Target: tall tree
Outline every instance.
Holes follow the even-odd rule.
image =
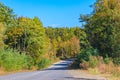
[[[26,52],[30,55],[35,59],[35,63],[39,62],[40,60],[40,55],[44,53],[45,49],[45,44],[46,40],[45,36],[46,38],[45,33],[45,31],[43,26],[40,20],[38,19],[40,18],[35,17],[32,19],[28,18],[20,17],[18,21],[19,22],[19,26],[23,29],[23,33],[21,39],[22,43],[20,44],[23,44],[24,50]]]
[[[13,12],[13,10],[7,6],[3,5],[5,4],[0,3],[0,23],[2,27],[0,28],[3,29],[3,25],[4,25],[4,29],[7,29],[5,31],[6,39],[4,41],[6,45],[8,43],[9,35],[6,34],[11,30],[11,28],[15,27],[13,28],[17,27],[16,16]],[[14,40],[14,42],[15,42],[15,41]]]
[[[100,51],[101,55],[105,57],[107,55],[111,57],[120,56],[120,45],[119,47],[120,42],[119,38],[120,34],[119,30],[120,30],[120,3],[119,5],[120,1],[118,0],[97,0],[97,1],[94,6],[94,13],[91,15],[83,15],[81,16],[81,20],[85,22],[86,23],[85,26],[85,30],[87,34],[88,37],[87,37],[90,43],[93,47],[98,49]]]

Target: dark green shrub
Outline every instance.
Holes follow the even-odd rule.
[[[98,50],[91,47],[90,47],[87,49],[82,51],[77,57],[78,60],[81,64],[82,60],[89,61],[89,57],[92,56],[98,56],[99,54]]]
[[[80,67],[84,69],[93,68],[97,67],[99,63],[98,58],[95,56],[90,56],[89,59],[89,61],[82,60],[81,64],[80,62]]]
[[[113,61],[116,65],[120,65],[120,58],[118,57],[119,58],[114,58]]]
[[[79,66],[85,69],[87,69],[89,67],[93,68],[97,66],[98,65],[98,61],[97,58],[99,55],[99,54],[98,50],[91,47],[90,47],[86,49],[81,52],[77,57],[77,63],[81,65]]]
[[[111,60],[111,58],[110,58],[107,56],[103,59],[105,64],[109,64]]]

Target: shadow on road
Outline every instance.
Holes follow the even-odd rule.
[[[71,60],[66,60],[62,62],[55,64],[53,64],[53,66],[47,69],[44,70],[68,70],[69,68],[68,69],[69,65],[74,61],[70,59]]]

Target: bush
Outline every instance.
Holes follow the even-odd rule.
[[[105,64],[109,64],[112,60],[107,56],[103,59]]]
[[[6,49],[8,50],[0,50],[0,67],[5,70],[8,71],[13,71],[17,70],[26,69],[30,68],[32,62],[30,56],[25,55],[27,54],[21,53],[21,54],[16,50]]]
[[[89,66],[90,68],[94,68],[98,66],[99,62],[97,57],[93,56],[90,56],[89,61],[88,60]]]
[[[79,54],[78,54],[77,58],[80,64],[83,60],[88,61],[89,61],[89,57],[92,55],[93,56],[98,56],[99,54],[98,50],[91,47],[87,48],[89,49],[84,50]]]
[[[119,58],[114,58],[113,61],[116,65],[120,65],[120,58],[118,57]]]
[[[89,63],[87,61],[83,60],[81,64],[80,62],[80,68],[87,70],[89,67]]]
[[[87,61],[83,60],[81,64],[80,62],[80,67],[84,69],[93,68],[97,67],[99,63],[98,58],[95,56],[90,56],[89,59],[89,61]]]
[[[42,69],[48,66],[49,64],[50,66],[50,62],[51,63],[49,59],[45,58],[42,58],[38,65],[38,68],[41,69]]]

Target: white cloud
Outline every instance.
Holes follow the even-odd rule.
[[[60,25],[58,24],[52,24],[48,26],[55,27],[60,27]]]

